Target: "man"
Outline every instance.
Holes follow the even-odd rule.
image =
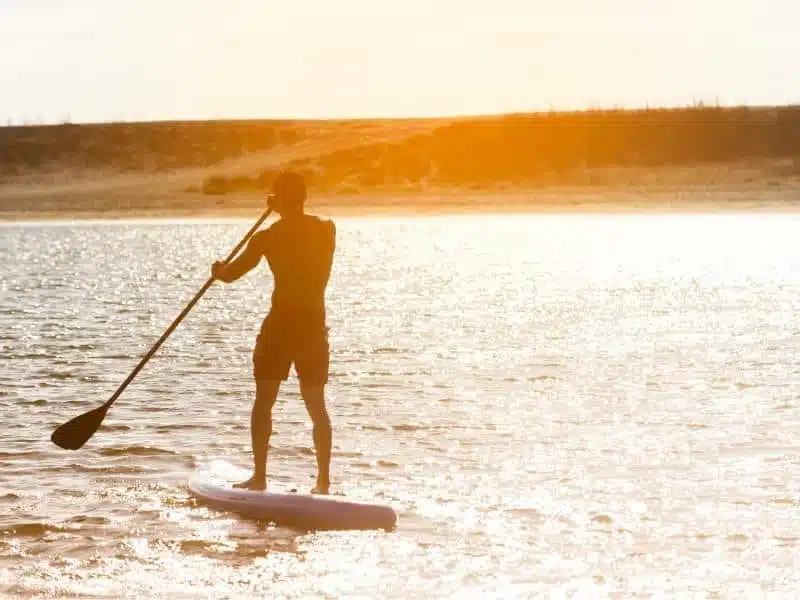
[[[324,388],[328,380],[329,348],[326,321],[325,293],[331,270],[335,246],[336,229],[332,221],[305,213],[306,187],[303,177],[293,172],[282,172],[275,181],[268,205],[281,217],[268,228],[255,234],[239,257],[227,264],[216,262],[212,268],[212,277],[227,283],[235,281],[257,266],[262,257],[266,258],[275,278],[271,309],[264,321],[253,352],[253,371],[256,383],[256,395],[251,417],[251,430],[254,472],[251,478],[234,487],[263,491],[266,486],[266,464],[269,440],[272,430],[272,410],[282,381],[287,379],[291,365],[295,366],[303,399],[313,423],[313,438],[318,469],[316,484],[311,493],[328,494],[330,480],[329,469],[332,440],[332,429],[324,398]]]

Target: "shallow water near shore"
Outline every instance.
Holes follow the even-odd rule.
[[[339,246],[328,296],[332,354],[329,407],[334,424],[333,489],[351,497],[393,505],[400,515],[396,532],[300,533],[197,506],[187,493],[186,479],[197,466],[216,457],[249,465],[250,351],[272,290],[266,265],[233,286],[215,285],[121,397],[94,438],[78,452],[63,451],[48,442],[53,427],[104,402],[207,278],[210,262],[224,256],[251,225],[247,220],[158,220],[0,224],[0,420],[0,596],[125,598],[288,597],[538,597],[611,598],[648,597],[792,598],[800,583],[800,217],[789,215],[530,215],[339,219]],[[315,472],[310,427],[293,377],[285,384],[276,408],[269,470],[273,480],[310,490]]]

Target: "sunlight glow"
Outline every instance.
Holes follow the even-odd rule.
[[[266,117],[432,116],[617,105],[622,106],[690,104],[698,99],[726,104],[769,104],[799,101],[792,58],[800,54],[800,40],[789,31],[800,15],[798,5],[790,0],[774,0],[767,5],[750,0],[691,2],[565,0],[555,3],[538,0],[406,0],[402,2],[295,0],[214,2],[210,0],[122,1],[103,3],[84,0],[63,4],[39,0],[25,3],[0,0],[0,55],[10,58],[0,70],[0,120],[16,122]]]

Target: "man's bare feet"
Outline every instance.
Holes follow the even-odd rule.
[[[326,481],[322,481],[318,479],[315,486],[311,491],[311,494],[322,495],[329,495],[329,482]]]
[[[261,491],[265,490],[266,486],[266,477],[258,477],[254,474],[251,478],[243,482],[237,483],[232,486],[235,488],[240,489],[244,489],[256,491]]]

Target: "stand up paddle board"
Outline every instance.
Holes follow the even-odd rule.
[[[248,517],[272,522],[276,524],[306,530],[384,529],[391,530],[395,528],[397,516],[394,510],[387,506],[349,501],[339,497],[270,491],[254,491],[232,488],[233,483],[247,479],[248,473],[224,461],[217,460],[197,470],[190,478],[188,486],[191,494],[201,502],[213,508],[230,511]]]

